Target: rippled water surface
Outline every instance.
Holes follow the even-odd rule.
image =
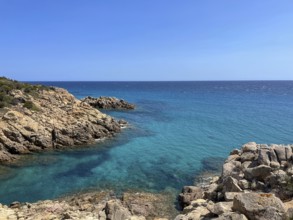
[[[78,98],[89,96],[114,96],[125,99],[136,104],[138,109],[131,111],[104,111],[117,118],[122,118],[128,121],[131,125],[115,138],[94,146],[59,152],[49,152],[28,157],[26,162],[20,166],[2,167],[0,171],[0,203],[8,203],[14,201],[33,201],[54,198],[69,193],[90,189],[112,189],[118,192],[129,189],[155,191],[177,191],[184,185],[192,183],[196,174],[204,170],[215,170],[230,150],[246,142],[253,141],[264,143],[293,143],[293,81],[279,81],[271,82],[266,82],[45,82],[47,84],[66,88]]]

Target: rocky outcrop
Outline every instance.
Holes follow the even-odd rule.
[[[94,143],[96,139],[107,137],[111,137],[116,133],[120,131],[122,126],[125,125],[125,121],[118,122],[110,116],[102,113],[88,104],[77,99],[65,90],[60,88],[38,89],[38,86],[33,93],[29,93],[24,90],[18,89],[9,90],[7,96],[11,100],[23,100],[20,102],[11,102],[12,104],[0,109],[0,162],[9,162],[17,158],[18,155],[41,151],[45,149],[61,148]]]
[[[163,220],[172,219],[169,210],[165,209],[161,210],[158,203],[167,208],[169,204],[163,203],[162,202],[168,201],[171,203],[170,197],[162,194],[138,193],[127,193],[121,200],[115,197],[112,192],[102,192],[96,193],[86,193],[53,200],[47,200],[34,203],[21,203],[15,202],[9,206],[3,205],[0,204],[0,219],[6,220],[28,219],[26,220],[47,219],[67,219],[78,220],[82,219],[103,220],[141,220],[152,219]],[[133,210],[144,210],[143,214]],[[130,203],[132,203],[135,201],[135,208],[133,203],[131,207],[130,208]],[[133,201],[127,201],[130,197]],[[149,209],[146,207],[152,207]]]
[[[119,99],[115,97],[104,97],[94,98],[89,96],[85,98],[80,101],[87,103],[93,107],[103,109],[111,109],[126,110],[130,110],[135,108],[135,104],[131,104],[126,101],[122,99]]]
[[[242,146],[241,150],[236,149],[232,151],[223,165],[221,176],[212,178],[210,182],[204,185],[184,187],[179,197],[179,200],[183,207],[183,214],[177,216],[176,220],[195,219],[240,219],[263,220],[267,219],[276,220],[287,219],[293,216],[293,202],[292,198],[293,194],[293,184],[292,151],[293,145],[265,145],[251,142]]]

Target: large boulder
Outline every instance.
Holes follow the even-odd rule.
[[[275,220],[284,220],[286,215],[286,213],[284,205],[280,199],[271,194],[246,193],[245,193],[234,196],[234,198],[232,210],[233,208],[233,210],[243,214],[247,217],[252,220],[268,220],[266,219]]]
[[[244,170],[244,174],[246,179],[250,180],[255,179],[262,181],[264,181],[266,177],[268,177],[271,173],[272,168],[269,166],[263,165],[259,165],[259,166],[251,168],[248,168]]]

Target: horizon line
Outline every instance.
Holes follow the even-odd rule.
[[[27,82],[263,82],[282,81],[293,81],[293,79],[287,79],[289,80],[284,79],[278,80],[272,79],[274,80],[261,80],[257,79],[259,80],[26,80],[24,81],[20,80],[18,81]]]

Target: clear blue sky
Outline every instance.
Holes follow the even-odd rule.
[[[0,0],[0,75],[20,80],[250,80],[293,79],[293,0],[287,0],[154,0],[78,0]]]

